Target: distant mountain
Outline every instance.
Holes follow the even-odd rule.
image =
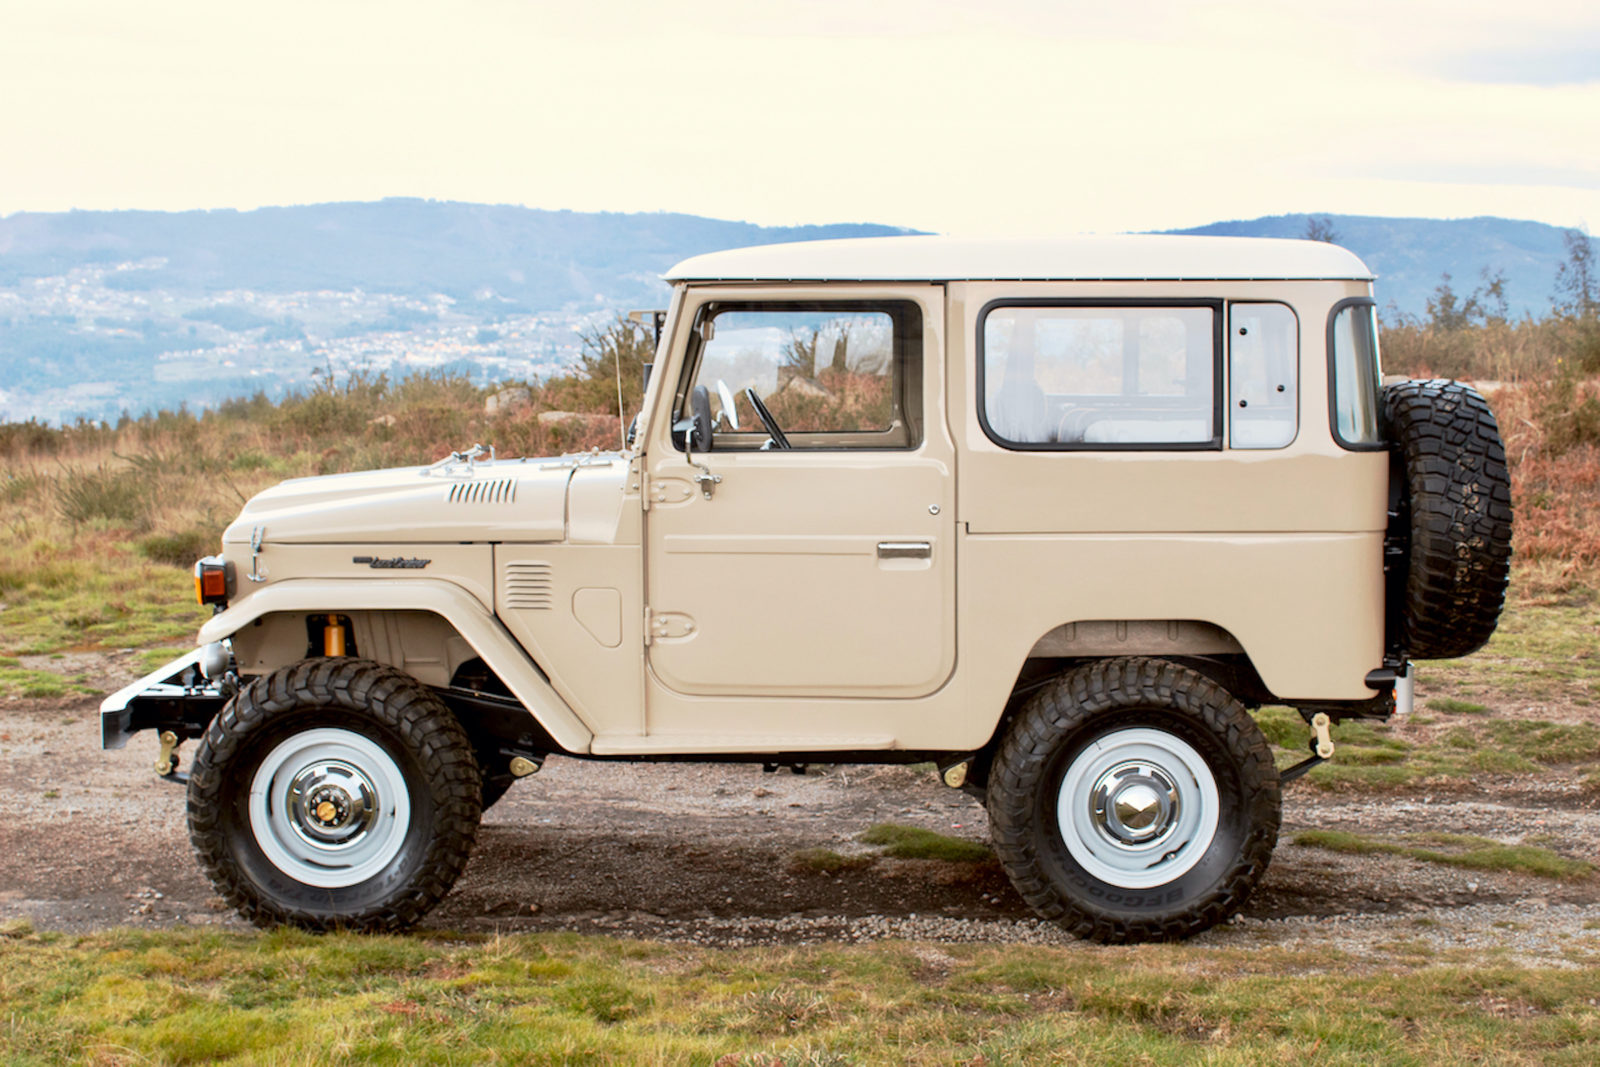
[[[894,227],[864,224],[770,227],[678,214],[584,213],[413,199],[387,199],[377,202],[167,213],[135,211],[14,214],[0,219],[0,286],[13,286],[23,278],[60,275],[79,265],[165,259],[164,266],[119,274],[116,288],[191,292],[347,290],[467,298],[489,293],[533,311],[659,301],[666,291],[657,276],[681,258],[703,252],[764,243],[908,233]]]
[[[1451,286],[1462,297],[1481,285],[1484,269],[1502,272],[1506,280],[1505,294],[1513,318],[1527,313],[1538,317],[1550,311],[1556,270],[1565,257],[1562,229],[1536,222],[1487,217],[1448,220],[1340,215],[1325,215],[1331,221],[1336,243],[1358,254],[1378,276],[1375,287],[1380,307],[1420,316],[1445,273],[1451,274]],[[1170,233],[1296,238],[1306,236],[1309,215],[1295,214],[1216,223]]]
[[[680,214],[599,214],[411,199],[237,211],[19,213],[0,219],[0,420],[110,418],[183,403],[200,408],[234,396],[305,389],[358,368],[401,375],[427,369],[489,381],[547,376],[570,366],[580,350],[578,330],[613,309],[662,306],[668,291],[658,276],[681,258],[709,251],[765,243],[912,233],[872,223],[774,228]],[[1378,275],[1378,299],[1385,312],[1420,315],[1445,272],[1463,297],[1481,284],[1484,268],[1503,272],[1512,315],[1548,311],[1557,267],[1565,257],[1561,230],[1543,224],[1492,218],[1437,220],[1328,215],[1338,242],[1360,255]],[[1182,233],[1303,237],[1309,216],[1286,215],[1200,226]]]

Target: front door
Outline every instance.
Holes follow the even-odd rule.
[[[834,287],[773,297],[768,289],[690,291],[682,316],[688,337],[675,340],[684,374],[671,386],[674,415],[652,426],[646,520],[649,665],[660,687],[687,696],[906,698],[932,693],[951,674],[955,658],[954,459],[941,407],[942,287],[922,285],[851,290],[848,300]],[[707,450],[687,454],[666,423],[682,423],[697,412],[712,425]],[[699,466],[721,481],[696,481]]]

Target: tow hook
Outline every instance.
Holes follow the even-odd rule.
[[[1312,731],[1311,746],[1316,755],[1323,760],[1331,759],[1334,753],[1334,746],[1330,734],[1330,719],[1326,713],[1318,712],[1314,716],[1310,725]]]
[[[176,772],[179,762],[177,751],[182,742],[173,730],[163,730],[159,735],[160,749],[153,768],[157,777],[163,780],[186,785],[188,781],[188,775]]]
[[[1318,765],[1332,759],[1335,747],[1330,734],[1331,721],[1325,712],[1317,712],[1309,723],[1311,732],[1309,743],[1312,755],[1306,759],[1282,770],[1280,774],[1280,783],[1287,783],[1302,776]]]

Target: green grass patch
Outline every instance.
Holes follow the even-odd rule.
[[[1451,714],[1486,715],[1491,710],[1485,705],[1447,697],[1439,697],[1428,700],[1425,705],[1428,709]]]
[[[882,822],[871,827],[857,838],[861,842],[882,847],[884,855],[904,859],[927,859],[954,862],[981,862],[993,859],[993,853],[987,847],[964,839],[952,837],[922,828]]]
[[[1139,948],[873,944],[720,949],[556,935],[513,937],[323,937],[185,930],[119,931],[83,936],[39,935],[23,928],[0,936],[0,1046],[13,1063],[438,1063],[802,1065],[806,1064],[1259,1063],[1593,1063],[1600,1055],[1600,969],[1522,968],[1491,957],[1433,953],[1403,941],[1382,966],[1350,967],[1337,951],[1154,945]]]
[[[11,655],[47,653],[67,649],[137,648],[173,644],[179,639],[189,639],[208,616],[208,610],[195,603],[192,577],[183,571],[147,560],[126,544],[108,536],[97,542],[93,559],[70,555],[48,541],[0,548],[0,595],[6,603],[0,651]]]
[[[141,651],[134,657],[135,670],[141,676],[151,673],[177,658],[193,650],[193,645],[160,647]]]
[[[845,871],[862,869],[873,864],[875,857],[864,855],[847,856],[827,848],[810,848],[794,853],[790,858],[790,867],[795,870],[829,874],[835,874]]]
[[[1296,834],[1294,844],[1348,853],[1386,854],[1403,856],[1417,860],[1485,871],[1518,872],[1565,880],[1588,877],[1594,869],[1587,862],[1562,856],[1548,849],[1529,844],[1511,845],[1478,836],[1434,833],[1413,835],[1397,840],[1337,830],[1310,830]]]
[[[15,696],[33,698],[56,698],[97,693],[97,690],[53,672],[10,667],[0,667],[0,696]]]

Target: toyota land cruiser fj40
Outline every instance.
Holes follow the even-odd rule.
[[[915,236],[753,248],[695,257],[676,266],[644,402],[623,451],[502,460],[473,449],[427,467],[290,480],[251,499],[195,574],[200,601],[216,606],[195,650],[104,702],[105,747],[148,728],[162,739],[158,772],[176,778],[178,744],[199,739],[187,779],[189,831],[201,865],[226,901],[256,923],[389,930],[414,923],[447,893],[468,859],[482,810],[546,759],[753,761],[767,764],[936,762],[944,782],[983,799],[998,856],[1025,901],[1072,932],[1110,942],[1185,937],[1235,913],[1264,874],[1279,831],[1281,784],[1332,754],[1328,723],[1387,716],[1410,702],[1411,660],[1466,655],[1490,638],[1504,599],[1512,533],[1508,474],[1494,417],[1474,390],[1449,381],[1382,381],[1370,271],[1347,250],[1313,242],[1135,236],[1001,244]],[[1307,721],[1308,757],[1281,772],[1249,710],[1267,704],[1296,707]]]

